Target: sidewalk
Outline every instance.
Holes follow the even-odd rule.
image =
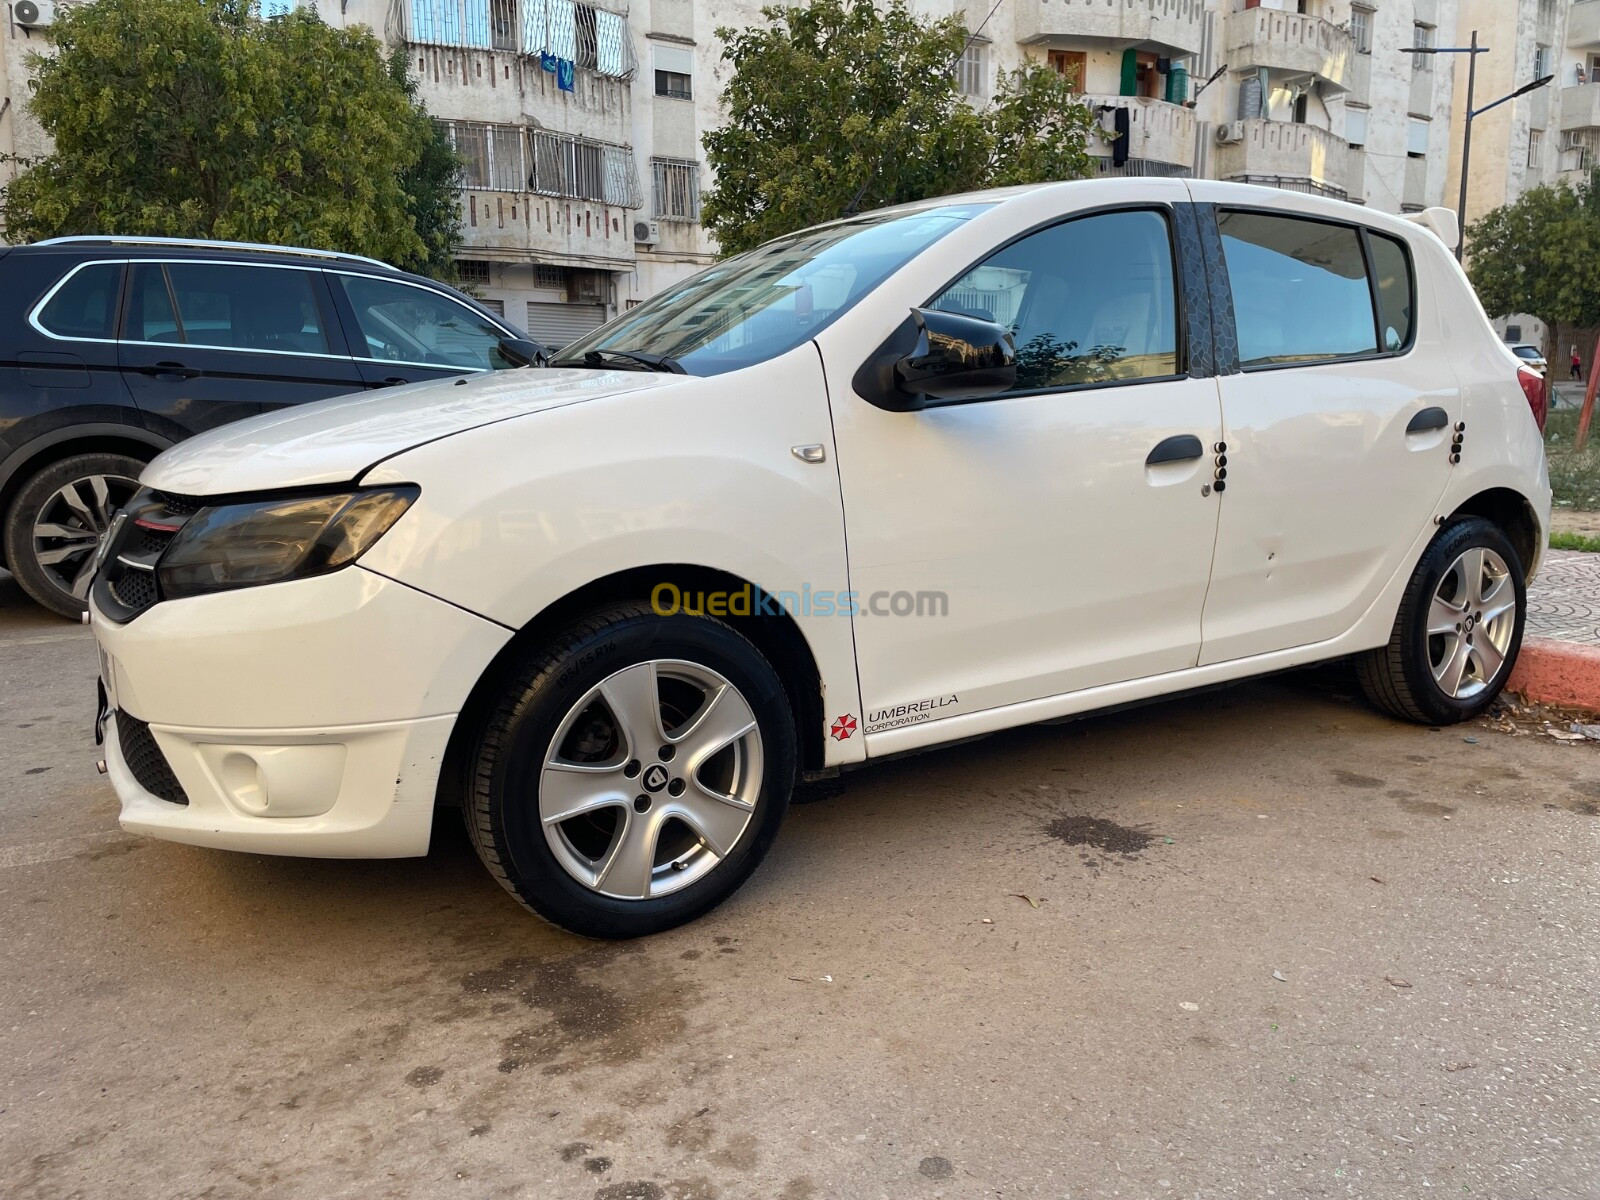
[[[1524,639],[1521,654],[1507,687],[1530,700],[1600,711],[1600,554],[1548,549],[1539,575],[1528,593]]]

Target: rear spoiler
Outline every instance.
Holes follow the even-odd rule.
[[[1430,207],[1420,212],[1403,214],[1403,218],[1421,226],[1434,234],[1449,250],[1454,251],[1460,242],[1461,231],[1457,213],[1451,209],[1443,207]]]

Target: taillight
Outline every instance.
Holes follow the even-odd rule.
[[[1538,427],[1542,433],[1546,425],[1547,413],[1547,394],[1545,377],[1526,365],[1518,368],[1518,380],[1527,399]]]

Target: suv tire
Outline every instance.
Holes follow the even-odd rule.
[[[114,514],[137,489],[137,480],[146,463],[130,456],[113,453],[78,454],[50,464],[29,478],[16,494],[4,519],[5,559],[24,592],[50,611],[67,618],[79,618],[87,610],[88,569]],[[38,536],[42,529],[59,531],[60,536]]]
[[[512,665],[470,757],[465,812],[470,838],[490,873],[526,907],[552,923],[589,938],[628,938],[665,930],[700,917],[738,889],[764,857],[782,823],[796,776],[796,733],[788,699],[777,673],[749,641],[719,620],[685,615],[659,616],[643,605],[623,605],[596,613]]]
[[[1500,528],[1482,517],[1467,517],[1442,528],[1422,556],[1404,593],[1388,645],[1357,655],[1357,675],[1364,692],[1377,707],[1398,718],[1428,725],[1452,724],[1477,716],[1491,704],[1512,674],[1523,635],[1526,604],[1524,570],[1517,551]]]

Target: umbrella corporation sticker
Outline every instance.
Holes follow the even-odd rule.
[[[924,723],[939,715],[953,715],[941,711],[960,703],[957,694],[949,694],[903,704],[886,707],[868,712],[862,732],[868,734]],[[840,741],[848,739],[858,728],[854,714],[844,714],[834,720],[830,728],[830,735]]]

